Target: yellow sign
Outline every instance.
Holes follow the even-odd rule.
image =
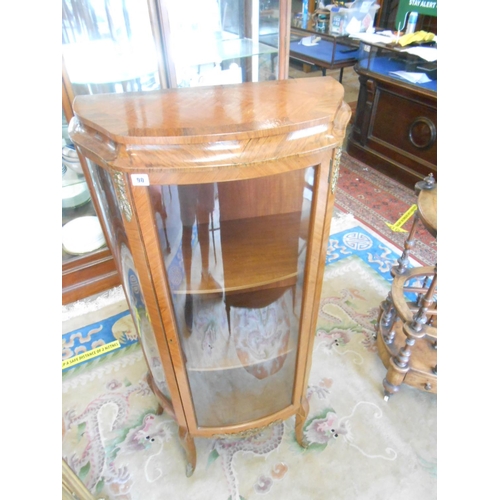
[[[116,340],[109,343],[78,355],[62,361],[62,369],[70,367],[82,362],[93,358],[116,349],[120,347],[120,342]]]
[[[393,224],[391,224],[387,222],[386,223],[391,230],[395,232],[407,232],[406,230],[402,229],[402,227],[414,213],[417,209],[417,204],[413,204],[400,218],[400,219]]]

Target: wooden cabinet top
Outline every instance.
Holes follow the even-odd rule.
[[[115,143],[128,144],[169,144],[192,143],[226,139],[240,139],[279,134],[333,121],[342,103],[344,95],[343,87],[330,76],[302,79],[284,80],[206,87],[173,89],[158,91],[76,96],[73,105],[75,116],[83,124],[103,134]]]

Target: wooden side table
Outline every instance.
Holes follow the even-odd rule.
[[[437,185],[432,174],[415,185],[415,190],[418,195],[417,210],[412,227],[405,242],[404,249],[397,265],[392,268],[393,284],[390,292],[381,306],[376,335],[379,355],[388,372],[383,382],[385,400],[398,391],[402,383],[437,394],[437,265],[409,268],[409,255],[415,244],[415,235],[419,222],[437,239]]]

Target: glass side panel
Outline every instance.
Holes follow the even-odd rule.
[[[62,264],[91,253],[105,246],[105,240],[91,199],[91,195],[87,184],[75,149],[68,136],[68,124],[63,111],[62,116],[62,186],[61,190],[62,204]]]
[[[179,339],[183,351],[198,424],[203,428],[238,424],[270,415],[291,405],[292,401],[302,299],[302,286],[310,218],[310,209],[315,169],[311,168],[255,179],[208,184],[149,187],[156,213],[158,236],[161,242]]]
[[[75,95],[82,94],[110,93],[160,89],[157,59],[157,54],[153,37],[147,0],[124,1],[120,0],[62,0],[62,37],[64,61]]]
[[[129,244],[122,219],[115,188],[110,175],[107,171],[89,160],[88,165],[93,181],[94,186],[101,210],[103,211],[106,227],[112,247],[113,254],[118,271],[121,275],[125,293],[129,301],[131,312],[149,368],[157,386],[164,395],[170,399],[170,394],[165,375],[162,365],[158,347],[149,317],[132,255],[129,248]]]
[[[168,17],[170,29],[171,51],[178,87],[188,87],[269,80],[277,78],[277,62],[279,23],[279,0],[230,0],[226,1],[210,0],[193,0],[187,13],[184,3],[173,0],[165,0],[164,5]]]

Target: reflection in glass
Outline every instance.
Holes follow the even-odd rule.
[[[181,87],[188,87],[268,80],[277,78],[277,59],[279,24],[279,0],[250,0],[246,2],[239,0],[194,0],[189,3],[189,12],[187,12],[185,4],[176,0],[165,0],[161,5],[167,12],[171,45],[170,49],[176,76],[176,86]]]
[[[65,64],[75,95],[82,94],[109,93],[160,89],[155,46],[151,26],[147,0],[126,1],[122,0],[62,0],[62,16],[63,54]]]
[[[156,213],[158,237],[164,242],[167,237],[170,246],[162,245],[164,259],[176,321],[199,426],[214,427],[245,422],[272,414],[292,404],[292,398],[302,296],[302,286],[309,225],[313,168],[262,178],[212,184],[153,186],[149,188],[156,198],[161,192],[163,215]]]

